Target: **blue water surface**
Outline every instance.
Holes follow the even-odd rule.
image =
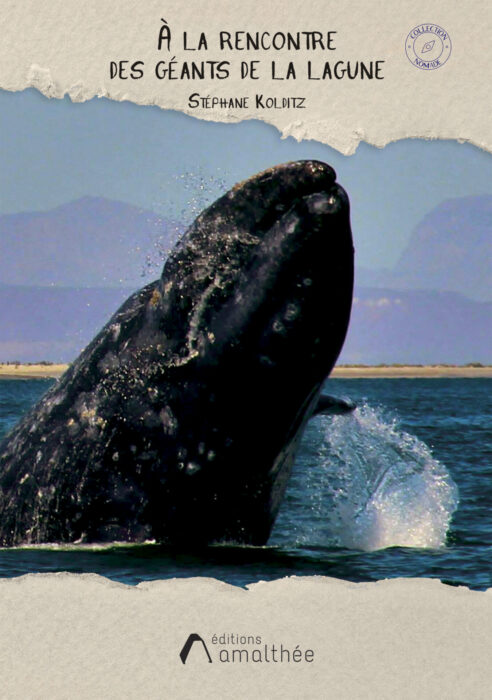
[[[36,572],[68,571],[76,573],[93,572],[130,585],[146,580],[198,576],[214,577],[237,586],[294,575],[325,575],[358,582],[397,577],[434,577],[451,584],[482,590],[492,586],[492,488],[491,379],[329,379],[326,388],[329,393],[349,397],[359,404],[354,415],[316,418],[309,423],[281,511],[267,547],[217,545],[186,553],[156,544],[134,545],[15,548],[0,550],[0,577],[9,577]],[[0,439],[51,385],[53,380],[0,380]]]

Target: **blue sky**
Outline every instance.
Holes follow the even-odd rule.
[[[349,193],[352,206],[352,220],[358,265],[368,267],[392,266],[402,251],[413,228],[424,215],[443,200],[459,196],[490,193],[492,180],[492,156],[472,146],[448,141],[404,140],[379,149],[362,144],[354,155],[347,157],[324,145],[310,141],[299,143],[290,138],[282,140],[276,128],[257,121],[228,124],[206,122],[155,107],[145,107],[96,99],[86,103],[73,104],[68,100],[48,100],[33,89],[18,93],[0,92],[0,214],[48,209],[85,195],[102,196],[130,203],[172,218],[183,214],[189,219],[200,208],[236,182],[272,165],[295,159],[314,158],[326,161],[336,169],[339,181]]]

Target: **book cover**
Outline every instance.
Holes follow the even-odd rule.
[[[489,72],[491,7],[479,0],[460,5],[441,2],[259,2],[120,3],[24,0],[1,7],[3,35],[0,75],[0,594],[3,697],[239,697],[487,697],[490,686],[492,489],[487,437],[490,406],[492,176]]]

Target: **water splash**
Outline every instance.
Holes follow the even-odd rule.
[[[159,277],[162,271],[162,267],[170,251],[185,230],[185,226],[181,222],[175,221],[169,221],[159,218],[154,223],[156,230],[152,239],[148,245],[144,260],[140,274],[142,280],[146,283]]]
[[[171,211],[178,211],[173,219],[161,218],[156,221],[156,232],[149,246],[150,251],[146,256],[140,277],[153,280],[161,274],[162,266],[168,255],[184,232],[200,213],[224,192],[228,187],[226,174],[217,169],[217,173],[211,174],[205,174],[199,167],[196,172],[188,172],[175,175],[172,182],[166,186],[166,207]],[[185,194],[185,205],[180,205],[170,197],[170,193],[174,191]],[[155,209],[159,208],[156,202]]]
[[[426,445],[414,436],[401,430],[396,419],[387,419],[382,410],[363,404],[351,416],[321,417],[313,419],[308,426],[301,451],[272,540],[276,541],[294,538],[297,545],[332,545],[368,551],[394,546],[437,548],[444,545],[451,517],[458,504],[457,488],[444,465],[435,459]],[[287,534],[279,536],[283,521],[292,523]]]

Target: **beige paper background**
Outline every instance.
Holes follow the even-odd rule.
[[[148,0],[144,3],[128,0],[85,0],[83,4],[75,0],[24,0],[20,2],[2,2],[0,16],[3,29],[0,68],[0,88],[14,91],[34,86],[47,96],[60,98],[67,94],[76,102],[99,96],[181,110],[197,117],[216,120],[263,119],[275,125],[284,136],[322,141],[346,154],[353,153],[361,138],[378,147],[404,137],[460,139],[490,150],[492,146],[492,124],[490,117],[490,37],[492,33],[492,14],[488,0],[452,1],[396,0],[308,0],[302,3],[291,0],[216,0],[210,3]],[[218,52],[217,39],[219,31],[335,31],[335,51],[264,52]],[[291,59],[301,67],[310,59],[315,63],[342,60],[384,60],[384,80],[280,81],[272,81],[268,68],[273,58],[283,67]],[[412,67],[404,51],[405,39],[411,29],[424,22],[434,22],[450,33],[453,54],[444,66],[429,72]],[[234,96],[264,94],[281,96],[304,95],[308,109],[230,111],[188,109],[188,96],[197,90],[201,95]],[[158,61],[175,57],[178,61],[230,59],[234,64],[231,79],[205,81],[158,80],[151,69]],[[146,73],[141,80],[109,80],[110,60],[145,60]],[[240,60],[261,60],[262,70],[258,81],[240,81],[238,74]],[[162,16],[172,30],[171,52],[156,50]],[[199,32],[204,31],[209,41],[208,51],[183,51],[182,32],[188,31],[189,45],[197,46]]]
[[[490,699],[491,684],[492,594],[447,586],[437,581],[414,579],[355,584],[329,578],[314,577],[255,584],[247,591],[208,579],[173,580],[126,586],[92,575],[36,575],[0,581],[0,608],[2,623],[0,638],[1,697],[6,698],[298,698],[399,698]],[[312,663],[218,663],[217,646],[210,643],[211,636],[224,634],[260,635],[266,643],[314,650]],[[178,654],[191,631],[204,637],[213,659],[211,665],[199,648],[193,648],[184,666]]]
[[[349,155],[362,139],[379,146],[403,137],[461,139],[491,151],[490,46],[492,15],[489,2],[350,0],[343,2],[251,2],[166,2],[27,0],[1,3],[0,88],[16,91],[33,86],[49,97],[80,101],[102,96],[185,111],[203,119],[260,118],[274,124],[282,135],[321,140]],[[358,585],[319,576],[256,584],[246,591],[207,579],[175,580],[127,587],[93,575],[34,575],[0,581],[0,697],[5,698],[444,698],[490,698],[492,691],[492,595],[425,580],[400,580]],[[274,83],[266,77],[254,83],[230,80],[199,83],[199,93],[223,96],[268,94],[305,96],[308,110],[230,112],[186,109],[187,97],[198,88],[189,83],[158,81],[150,74],[140,81],[110,81],[108,73],[109,60],[142,60],[151,65],[167,56],[155,50],[162,16],[170,23],[173,35],[172,57],[190,60],[178,46],[179,33],[205,31],[211,43],[204,60],[220,57],[212,47],[218,30],[336,30],[336,51],[295,56],[298,65],[308,60],[384,60],[384,81],[345,81]],[[184,667],[178,654],[187,636],[194,631],[209,641],[214,633],[259,634],[265,642],[314,649],[314,662],[298,664],[210,664],[197,652]],[[429,73],[412,67],[403,51],[406,33],[421,22],[435,22],[450,32],[454,51],[445,66]],[[236,67],[240,60],[285,61],[290,57],[278,52],[246,56],[245,52],[229,57]]]

